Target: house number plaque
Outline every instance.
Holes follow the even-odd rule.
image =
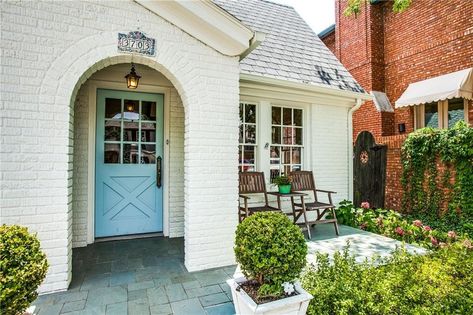
[[[122,33],[118,33],[118,51],[125,52],[137,53],[145,55],[154,56],[155,54],[155,39],[147,37],[145,34],[139,31],[133,31],[126,34]]]

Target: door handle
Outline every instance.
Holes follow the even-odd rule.
[[[156,171],[156,186],[159,188],[161,188],[162,184],[161,183],[162,165],[161,167],[162,160],[161,156],[158,156],[157,160]]]

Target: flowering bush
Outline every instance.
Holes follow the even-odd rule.
[[[366,208],[370,203],[362,203],[362,208],[355,208],[351,202],[347,201],[343,201],[337,211],[341,216],[340,223],[385,236],[409,243],[418,245],[429,248],[435,248],[444,247],[455,242],[464,240],[468,235],[460,235],[455,231],[444,232],[434,229],[430,226],[425,224],[419,219],[411,221],[396,212],[391,210],[375,209]]]
[[[392,256],[383,260],[377,264],[370,262],[357,263],[354,257],[350,256],[348,246],[341,252],[334,253],[333,260],[326,255],[317,253],[317,267],[308,267],[302,275],[301,280],[303,288],[316,297],[310,303],[307,313],[316,315],[350,314],[473,314],[473,253],[473,247],[470,240],[463,243],[457,243],[426,255],[411,255],[402,249],[398,249]]]

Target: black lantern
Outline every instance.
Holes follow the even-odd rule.
[[[125,76],[127,83],[127,88],[132,89],[136,89],[138,86],[139,80],[141,77],[135,71],[135,67],[133,63],[132,64],[130,73]]]

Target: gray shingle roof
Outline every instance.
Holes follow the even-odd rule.
[[[240,62],[242,73],[262,76],[322,86],[357,92],[365,92],[345,68],[292,7],[263,0],[213,0],[214,3],[235,17],[248,27],[255,31],[267,34],[265,40],[254,50]]]

